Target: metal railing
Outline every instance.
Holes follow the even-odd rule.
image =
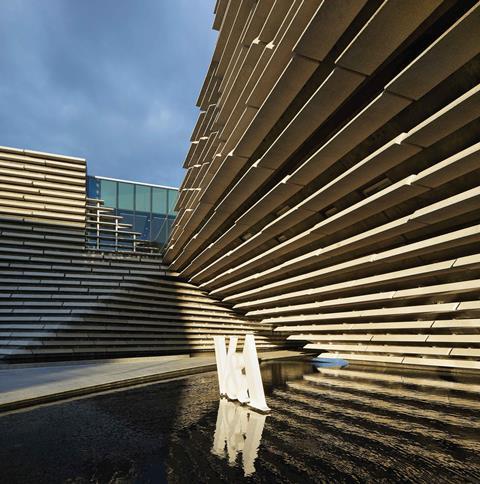
[[[140,240],[141,233],[131,230],[133,225],[123,223],[123,217],[115,214],[113,208],[105,207],[103,200],[87,198],[86,211],[85,245],[87,249],[103,252],[112,252],[159,253],[161,249],[157,246],[149,241]]]

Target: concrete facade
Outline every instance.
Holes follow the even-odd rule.
[[[480,211],[479,81],[480,77],[480,1],[328,1],[217,0],[214,27],[220,33],[198,102],[200,113],[184,165],[186,172],[177,203],[178,214],[164,259],[170,268],[240,314],[289,334],[288,340],[317,351],[326,358],[342,358],[364,362],[480,370]]]
[[[136,232],[101,201],[87,198],[85,186],[86,161],[80,158],[1,147],[0,152],[0,361],[13,361],[40,359],[69,359],[172,354],[213,351],[213,334],[237,334],[242,341],[246,333],[256,332],[260,349],[274,349],[283,338],[272,334],[271,325],[252,323],[194,285],[183,280],[163,263],[161,254],[139,240]]]

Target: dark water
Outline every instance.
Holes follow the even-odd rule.
[[[267,483],[350,482],[392,483],[397,482],[461,483],[480,482],[480,386],[478,381],[467,381],[451,376],[441,378],[430,373],[399,373],[352,366],[342,370],[327,368],[318,371],[306,362],[289,362],[263,364],[262,373],[267,389],[267,401],[272,410],[266,417],[235,404],[218,399],[216,373],[207,373],[165,383],[150,385],[0,416],[0,483],[138,483],[263,482]]]

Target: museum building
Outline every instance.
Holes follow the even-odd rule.
[[[0,359],[9,360],[86,358],[113,355],[160,354],[213,351],[213,334],[255,334],[259,348],[301,347],[325,358],[404,367],[441,368],[471,371],[480,370],[480,91],[480,2],[428,0],[307,0],[217,0],[213,27],[219,36],[198,101],[199,114],[185,161],[186,176],[177,194],[171,188],[86,175],[85,159],[4,147],[0,151]]]
[[[480,3],[476,1],[357,0],[329,1],[217,0],[213,27],[220,33],[197,104],[200,111],[184,166],[187,170],[177,204],[178,213],[164,258],[170,269],[246,317],[273,326],[275,332],[288,334],[287,341],[318,352],[322,357],[372,363],[480,370],[480,250],[480,121]]]

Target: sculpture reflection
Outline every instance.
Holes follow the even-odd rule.
[[[254,463],[257,456],[259,447],[266,418],[265,414],[258,413],[249,408],[223,398],[219,402],[219,406],[212,450],[213,454],[223,458],[228,456],[229,464],[234,465],[237,459],[238,454],[241,453],[244,473],[246,477],[252,475],[255,471]]]

